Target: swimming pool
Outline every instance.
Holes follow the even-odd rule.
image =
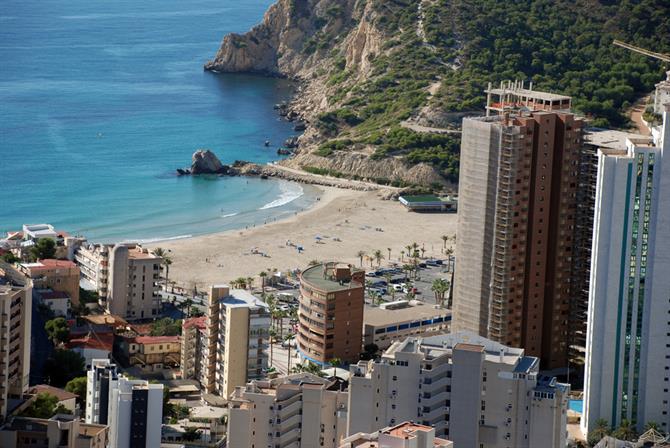
[[[569,409],[578,413],[582,414],[583,412],[583,400],[579,399],[580,400],[572,399],[570,400],[569,401]]]

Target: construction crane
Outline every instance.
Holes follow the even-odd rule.
[[[632,45],[618,40],[614,40],[613,43],[615,45],[629,50],[635,52],[663,61],[670,64],[670,55],[654,52],[647,50],[643,48]]]

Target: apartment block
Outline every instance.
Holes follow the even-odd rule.
[[[435,437],[435,429],[431,427],[410,422],[404,422],[396,426],[384,428],[374,433],[358,433],[345,438],[339,448],[379,448],[383,447],[402,448],[454,448],[453,443],[445,439]]]
[[[345,435],[347,417],[347,393],[341,389],[345,386],[338,380],[331,380],[305,373],[269,380],[257,380],[236,388],[229,402],[228,443],[230,447],[270,447],[279,448],[292,447],[297,448],[320,447],[337,448]]]
[[[365,272],[343,263],[326,263],[309,267],[300,274],[299,325],[297,338],[298,350],[302,358],[309,360],[319,365],[327,365],[331,359],[337,358],[347,363],[357,361],[361,352],[363,320]]]
[[[180,366],[181,350],[181,338],[178,336],[137,336],[137,337],[125,339],[122,345],[122,350],[128,359],[130,364],[138,366],[144,369],[155,370],[160,370],[164,368],[175,367]]]
[[[670,102],[663,113],[663,125],[652,129],[652,137],[636,136],[610,131],[594,136],[594,144],[599,144],[598,174],[588,315],[587,352],[584,405],[582,427],[585,432],[591,431],[599,419],[605,419],[613,426],[618,426],[624,419],[634,423],[640,433],[647,422],[655,421],[666,434],[670,429],[670,238],[667,230],[670,226]]]
[[[565,447],[569,385],[557,383],[555,379],[539,375],[539,358],[524,355],[524,349],[510,348],[468,331],[453,334],[411,339],[395,343],[376,361],[362,361],[350,368],[347,434],[372,433],[382,428],[406,421],[412,421],[435,429],[435,435],[452,441],[456,447],[504,448]]]
[[[233,393],[235,387],[244,385],[249,380],[259,378],[264,375],[268,368],[267,345],[271,318],[268,305],[245,290],[231,289],[226,285],[215,285],[210,288],[208,313],[205,320],[192,320],[185,322],[182,337],[183,356],[182,377],[198,379],[203,390],[227,398]]]
[[[79,418],[69,414],[58,414],[48,419],[14,417],[0,428],[0,445],[4,448],[29,448],[33,447],[54,448],[107,448],[108,426],[82,423]]]
[[[182,378],[190,378],[198,380],[203,388],[207,383],[207,374],[208,370],[207,361],[209,358],[209,341],[208,334],[207,315],[201,317],[184,319],[182,323],[181,348],[181,360],[180,369]]]
[[[151,384],[144,380],[131,380],[117,373],[116,366],[108,360],[94,360],[92,365],[87,374],[87,386],[86,423],[107,425],[109,429],[109,446],[117,448],[156,448],[160,446],[161,440],[163,389],[163,384]]]
[[[585,312],[584,282],[574,278],[589,276],[573,267],[579,260],[583,266],[588,242],[575,238],[578,232],[590,234],[590,229],[577,228],[578,190],[590,179],[581,174],[583,159],[583,121],[562,109],[570,105],[569,97],[517,88],[490,90],[489,94],[497,94],[502,99],[489,104],[488,111],[499,111],[501,115],[464,119],[461,149],[457,254],[452,327],[456,330],[469,330],[506,345],[524,348],[529,355],[540,357],[543,368],[567,368],[574,333],[585,334],[583,321],[571,318],[571,313]]]
[[[76,254],[76,260],[81,270],[81,275],[85,282],[100,295],[101,301],[107,312],[130,320],[148,318],[157,316],[160,310],[159,281],[162,262],[162,258],[155,255],[147,249],[135,244],[118,244],[113,246],[109,245],[91,245],[81,247]]]
[[[0,262],[0,421],[4,419],[13,408],[20,403],[23,395],[27,393],[29,384],[32,304],[32,284],[29,278],[6,263]]]
[[[19,269],[28,277],[32,280],[33,286],[38,289],[48,289],[58,292],[66,293],[70,299],[72,304],[79,305],[79,292],[80,268],[73,262],[68,260],[46,259],[31,263],[24,263],[19,265]]]

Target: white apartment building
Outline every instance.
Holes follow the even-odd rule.
[[[557,383],[555,379],[539,375],[539,358],[524,356],[523,349],[511,348],[469,332],[420,338],[410,338],[393,344],[378,361],[362,361],[350,369],[347,433],[372,433],[382,428],[410,421],[435,428],[435,435],[453,441],[455,447],[508,448],[562,448],[566,446],[567,428],[567,410],[569,385]]]
[[[589,433],[598,419],[605,419],[614,427],[625,419],[634,423],[639,431],[650,421],[655,421],[666,434],[670,429],[670,244],[670,131],[670,102],[663,113],[663,126],[653,129],[653,137],[641,138],[610,131],[595,137],[595,144],[600,144],[596,196],[588,318],[583,431]]]
[[[163,391],[163,384],[151,384],[144,380],[131,380],[117,373],[116,366],[106,360],[95,360],[87,374],[87,394],[86,423],[93,424],[104,424],[109,426],[109,446],[116,448],[159,448],[161,441]]]
[[[113,246],[107,245],[91,245],[81,247],[77,252],[75,258],[80,267],[82,277],[100,296],[102,304],[110,314],[114,314],[130,320],[147,318],[158,316],[160,309],[160,302],[158,292],[162,258],[155,255],[147,249],[135,244],[118,244]]]
[[[7,264],[0,262],[0,421],[4,419],[13,408],[20,403],[23,396],[27,392],[29,384],[31,332],[32,300],[32,284],[31,280]]]
[[[240,447],[307,448],[316,447],[337,448],[345,435],[347,416],[347,392],[342,390],[343,384],[338,380],[330,380],[306,373],[302,373],[270,380],[257,380],[236,388],[229,402],[228,443],[229,447]]]

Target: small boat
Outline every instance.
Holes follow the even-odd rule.
[[[270,142],[269,140],[265,140],[264,145],[265,147],[269,147],[270,146]]]

